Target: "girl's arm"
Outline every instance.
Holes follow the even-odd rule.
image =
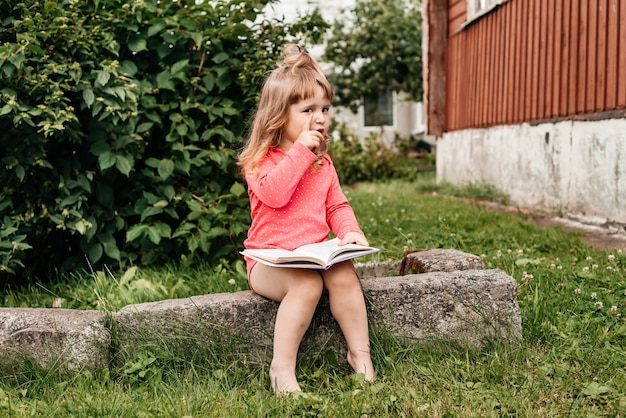
[[[257,176],[253,173],[246,174],[246,179],[248,186],[255,194],[260,199],[263,204],[273,208],[280,208],[286,205],[290,200],[299,182],[306,171],[317,158],[316,154],[311,151],[305,146],[297,142],[293,145],[283,158],[277,164],[271,157],[267,157],[259,165],[259,175]]]
[[[352,232],[359,234],[362,238],[358,243],[367,242],[355,216],[354,212],[341,188],[336,172],[333,166],[332,175],[333,177],[327,198],[326,204],[327,212],[327,221],[333,233],[343,241],[344,237],[349,238],[345,235]],[[356,242],[356,238],[352,237],[350,242]]]

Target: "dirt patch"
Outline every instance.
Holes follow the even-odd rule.
[[[535,213],[527,209],[507,206],[492,202],[486,201],[473,201],[472,203],[484,205],[494,209],[509,213],[515,213],[532,217],[533,221],[537,226],[545,228],[560,227],[567,232],[577,232],[582,233],[582,238],[585,243],[595,248],[606,250],[621,250],[626,253],[626,225],[607,223],[605,220],[588,217],[591,223],[548,214],[541,214]]]
[[[626,252],[626,231],[621,230],[617,227],[611,226],[601,226],[591,225],[568,219],[555,216],[544,216],[542,217],[534,217],[533,220],[538,226],[547,228],[554,227],[560,227],[567,232],[581,232],[583,240],[589,245],[598,249],[611,250],[621,250]]]

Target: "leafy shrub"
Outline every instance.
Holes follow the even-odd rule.
[[[237,256],[235,249],[242,241],[249,222],[247,197],[234,162],[262,79],[273,64],[283,41],[303,33],[318,33],[319,14],[288,26],[280,22],[261,21],[253,24],[269,0],[218,0],[196,4],[195,0],[164,1],[86,0],[62,0],[56,1],[10,0],[0,3],[0,71],[3,81],[0,92],[0,274],[43,275],[54,269],[71,270],[87,261],[93,265],[113,263],[119,267],[199,257],[215,263]]]

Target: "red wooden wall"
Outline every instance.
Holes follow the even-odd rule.
[[[445,131],[527,122],[555,121],[564,119],[624,117],[626,105],[626,0],[510,0],[477,20],[466,25],[465,0],[449,0],[448,5],[446,61]]]

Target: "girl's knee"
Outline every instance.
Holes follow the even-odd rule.
[[[361,286],[357,279],[353,280],[351,278],[347,278],[344,280],[335,280],[331,282],[327,282],[325,285],[329,293],[329,294],[336,295],[341,294],[345,295],[350,294],[351,296],[355,292],[361,292],[362,290]]]
[[[323,278],[324,286],[330,291],[337,289],[350,290],[348,289],[358,288],[360,289],[361,285],[359,279],[354,270],[343,269],[342,271],[336,271],[328,274],[324,274]]]
[[[311,292],[312,294],[317,296],[319,298],[323,292],[324,286],[323,280],[321,276],[319,276],[316,272],[315,277],[313,277],[307,281],[307,290]]]
[[[298,278],[292,283],[293,290],[302,295],[308,299],[319,300],[322,294],[324,287],[324,283],[322,277],[316,273],[311,273]]]

